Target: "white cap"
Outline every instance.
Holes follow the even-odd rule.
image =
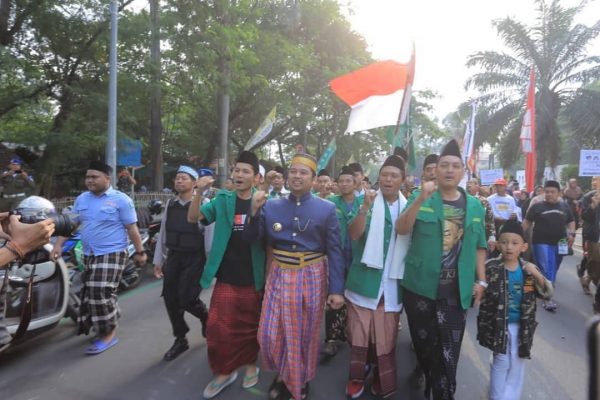
[[[262,177],[265,177],[265,172],[266,174],[265,168],[261,165],[259,163],[259,172]]]

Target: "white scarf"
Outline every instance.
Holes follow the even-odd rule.
[[[380,190],[378,191],[373,205],[371,221],[362,257],[361,262],[371,268],[380,269],[384,269],[384,252],[385,208],[385,200]],[[391,258],[389,278],[394,279],[403,279],[405,266],[404,259],[410,244],[410,234],[404,235],[397,235],[395,232],[395,221],[392,215],[392,234],[396,235],[395,242],[392,254],[388,254]],[[399,191],[399,212],[402,212],[407,202],[406,198]]]

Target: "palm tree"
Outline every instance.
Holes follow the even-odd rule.
[[[600,77],[600,56],[587,56],[586,47],[600,32],[600,20],[590,27],[574,23],[574,18],[585,6],[585,0],[577,7],[563,8],[558,0],[553,0],[549,5],[543,0],[536,0],[538,15],[536,23],[531,27],[509,17],[492,22],[510,52],[480,51],[468,57],[467,66],[481,69],[467,81],[466,86],[477,89],[480,93],[480,111],[478,115],[478,131],[481,141],[499,145],[499,158],[504,169],[515,163],[521,153],[519,137],[530,67],[534,66],[536,73],[537,164],[536,181],[541,181],[545,165],[555,166],[559,160],[560,146],[558,117],[562,107],[576,100],[582,93],[579,88]]]

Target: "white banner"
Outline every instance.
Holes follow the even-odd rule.
[[[581,150],[580,153],[579,176],[600,176],[600,150]]]
[[[517,180],[519,184],[519,187],[522,191],[526,186],[526,181],[525,170],[517,170],[516,173],[516,180]]]
[[[266,138],[272,130],[276,117],[276,106],[271,111],[267,116],[261,125],[258,129],[250,139],[244,148],[244,150],[250,150],[256,145]]]
[[[503,169],[493,169],[489,170],[480,170],[479,173],[480,178],[481,182],[481,185],[492,185],[497,179],[501,179],[504,177],[504,173]]]

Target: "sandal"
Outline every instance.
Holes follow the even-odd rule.
[[[308,382],[302,387],[301,392],[301,400],[305,400],[308,399],[309,394],[310,390],[309,388],[309,384]]]
[[[94,340],[93,344],[84,352],[89,355],[94,355],[99,354],[107,350],[115,345],[119,342],[119,339],[115,336],[112,340],[107,343],[99,339]]]
[[[284,385],[283,381],[279,381],[277,375],[269,387],[267,391],[269,399],[271,400],[275,400],[279,399],[281,393],[282,393]]]
[[[228,386],[232,384],[236,380],[238,376],[238,372],[234,371],[229,377],[228,379],[223,382],[219,383],[216,382],[216,378],[211,381],[206,387],[203,393],[203,397],[206,399],[211,399],[218,395],[222,391]]]
[[[247,389],[254,387],[258,383],[259,379],[260,368],[256,366],[256,372],[250,376],[246,375],[243,377],[242,388]]]

